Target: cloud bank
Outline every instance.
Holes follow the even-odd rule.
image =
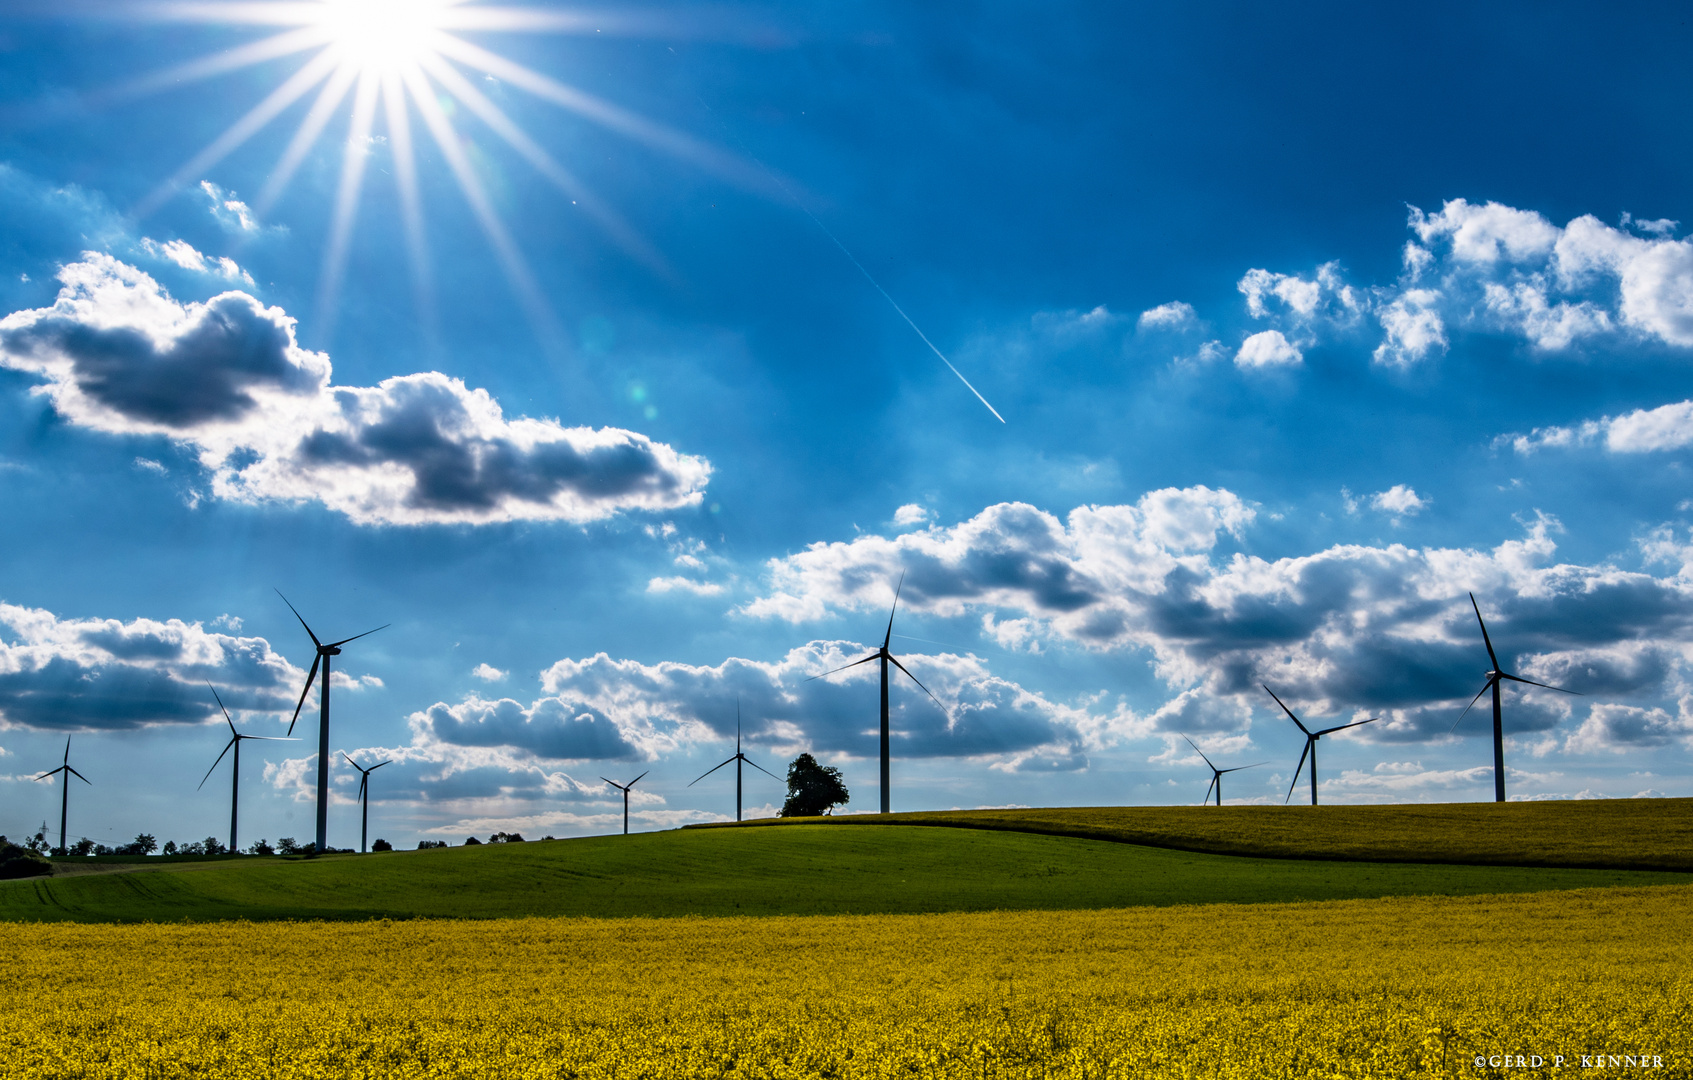
[[[74,424],[115,435],[163,435],[196,451],[218,497],[245,502],[317,501],[361,524],[481,523],[518,520],[592,521],[630,510],[663,510],[699,502],[711,470],[709,463],[634,432],[613,428],[566,427],[551,419],[507,418],[491,395],[435,371],[391,378],[374,387],[334,387],[328,356],[298,347],[292,318],[240,291],[225,292],[203,303],[179,303],[148,275],[107,255],[88,253],[59,272],[63,287],[53,307],[21,311],[0,320],[0,364],[40,376],[53,407]]]
[[[946,617],[970,615],[1005,646],[1022,648],[1048,640],[1096,649],[1146,650],[1158,675],[1174,688],[1197,688],[1214,698],[1242,697],[1263,708],[1261,681],[1316,715],[1386,714],[1367,739],[1417,741],[1444,737],[1463,702],[1479,689],[1486,658],[1466,594],[1478,595],[1504,659],[1524,676],[1586,692],[1588,702],[1650,707],[1684,692],[1686,666],[1693,657],[1693,548],[1666,534],[1641,549],[1642,560],[1679,564],[1672,577],[1606,564],[1587,566],[1553,562],[1557,523],[1543,517],[1523,536],[1488,551],[1341,544],[1309,555],[1265,559],[1243,553],[1213,554],[1225,535],[1241,535],[1255,517],[1251,507],[1231,492],[1198,488],[1152,492],[1131,506],[1084,506],[1060,518],[1024,503],[1000,503],[957,525],[813,546],[769,564],[770,590],[743,609],[749,615],[808,622],[836,611],[885,611],[895,579],[905,573],[902,601],[909,609]],[[1514,693],[1506,723],[1515,732],[1550,731],[1571,719],[1572,700],[1545,692]],[[1570,745],[1642,745],[1672,725],[1603,720]],[[1410,512],[1413,492],[1385,493],[1384,508]]]
[[[222,717],[205,682],[212,682],[230,709],[288,714],[306,674],[273,651],[266,639],[208,631],[202,624],[172,620],[61,619],[47,611],[0,603],[0,726],[65,731],[133,729],[152,725],[195,724]]]

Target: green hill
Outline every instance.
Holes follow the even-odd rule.
[[[918,825],[1068,836],[1196,852],[1284,859],[1431,863],[1479,865],[1693,871],[1693,798],[1398,805],[1044,808],[851,815],[819,819],[767,819],[737,824],[688,826],[692,829],[790,827],[798,820],[835,826]]]
[[[1684,884],[1693,880],[1683,874],[1618,870],[1550,869],[1238,858],[1022,832],[948,828],[848,828],[816,822],[772,828],[707,829],[307,860],[264,858],[169,864],[126,873],[92,873],[0,883],[0,920],[151,921],[238,919],[422,917],[759,915],[1090,908],[1225,902],[1248,903],[1435,894],[1455,895],[1628,885]]]

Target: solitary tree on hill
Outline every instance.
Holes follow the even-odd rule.
[[[788,794],[781,812],[782,817],[821,816],[830,813],[833,807],[849,803],[849,794],[841,779],[841,773],[837,768],[821,766],[810,753],[803,753],[791,763],[787,774]]]

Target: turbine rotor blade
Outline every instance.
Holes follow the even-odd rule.
[[[1499,672],[1500,678],[1548,689],[1576,696],[1586,696],[1578,692],[1572,691],[1562,688],[1526,679],[1506,673]]]
[[[231,747],[237,744],[239,737],[232,738],[226,745],[223,750],[203,778],[196,790],[202,789],[206,781],[228,753]]]
[[[1297,725],[1300,729],[1308,735],[1312,734],[1299,719],[1265,684],[1261,684],[1266,691]]]
[[[939,707],[950,723],[952,718],[945,705],[931,692],[895,658],[891,655],[887,658],[900,670],[913,680]]]
[[[853,667],[879,659],[881,654],[877,653],[832,670],[815,676],[808,677],[806,681],[813,681],[817,679],[825,678],[831,675],[847,669]]]
[[[1182,736],[1200,755],[1205,760],[1207,765],[1215,771],[1216,768],[1209,758],[1204,755],[1202,750],[1187,736],[1183,732]],[[1232,770],[1223,770],[1227,772]]]
[[[1379,720],[1381,718],[1378,717],[1365,720],[1337,726],[1314,733],[1316,736],[1320,736],[1362,725]]]
[[[309,694],[314,682],[322,657],[321,653],[315,657],[307,681],[301,695],[287,733],[290,737],[294,726],[297,721],[305,700]]]
[[[331,643],[329,647],[337,647],[371,634],[373,634],[392,625],[392,623],[388,624],[384,624],[372,630],[335,642]]]
[[[367,772],[373,772],[377,769],[387,764],[392,763],[392,759],[387,759],[371,767]]]
[[[343,758],[347,760],[353,767],[362,773],[366,771],[354,761],[345,751],[341,751]]]
[[[65,768],[70,775],[73,775],[91,785],[91,782],[85,777],[67,764],[64,768]]]
[[[214,697],[218,704],[233,734],[238,734],[234,728],[233,723],[227,709],[222,702],[214,686],[207,680],[208,688],[212,690]]]
[[[650,769],[641,774],[633,780],[631,780],[627,786],[631,788],[643,778],[650,773]]]
[[[316,638],[315,634],[299,613],[278,589],[278,595],[283,599],[285,603],[296,616],[313,641],[315,646],[321,647],[321,642]]]
[[[719,769],[737,760],[736,757],[732,757],[709,770],[687,786],[690,787],[702,780]]]
[[[1229,773],[1235,771],[1240,771],[1261,766],[1269,763],[1267,762],[1260,762],[1249,766],[1235,767],[1229,769],[1217,770],[1221,773]]]
[[[903,578],[906,572],[902,570],[898,585],[896,587],[896,594],[893,605],[890,611],[890,617],[885,636],[883,649],[886,650],[891,640],[891,628],[897,608],[898,601],[903,585]]]
[[[67,768],[69,766],[63,766],[44,773],[34,778],[37,781],[53,776]]]
[[[1490,675],[1483,687],[1466,707],[1449,730],[1449,734],[1453,732],[1482,695],[1488,692],[1497,680],[1497,673]]]
[[[1495,671],[1499,670],[1500,666],[1482,617],[1479,611],[1479,608],[1472,591],[1469,595],[1484,637],[1484,641]]]
[[[747,764],[781,782],[782,778],[776,776],[754,762],[749,758],[742,754],[741,759]]]
[[[1308,737],[1298,765],[1290,786],[1287,796],[1284,797],[1284,806],[1291,797],[1292,790],[1297,786],[1299,776],[1304,764],[1305,760],[1311,749],[1312,740]]]
[[[1202,800],[1202,804],[1209,801],[1211,795],[1214,788],[1218,781],[1216,776],[1214,775],[1211,781],[1208,785],[1204,798]]]

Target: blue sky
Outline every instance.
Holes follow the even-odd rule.
[[[1668,6],[1428,5],[1412,17],[1351,6],[879,5],[652,8],[629,14],[469,3],[433,11],[442,42],[400,4],[304,4],[315,46],[237,66],[259,43],[298,29],[155,8],[12,9],[0,32],[0,543],[0,831],[15,835],[57,816],[58,789],[29,778],[56,765],[73,732],[72,836],[197,838],[226,828],[228,762],[195,790],[225,740],[207,679],[252,734],[280,733],[312,658],[279,588],[327,639],[392,623],[340,658],[333,747],[393,764],[373,777],[372,832],[402,843],[503,830],[562,836],[613,830],[622,801],[599,781],[651,770],[631,805],[637,829],[731,815],[730,781],[687,782],[731,753],[739,697],[749,754],[776,773],[802,749],[842,768],[856,811],[877,805],[872,675],[805,680],[878,644],[897,579],[907,575],[893,647],[948,707],[897,687],[893,807],[1197,802],[1209,775],[1183,732],[1221,764],[1269,763],[1230,778],[1230,799],[1282,800],[1302,743],[1258,685],[1266,681],[1305,717],[1384,719],[1322,745],[1325,801],[1483,800],[1493,793],[1485,716],[1448,731],[1488,667],[1467,594],[1474,591],[1510,669],[1584,694],[1507,691],[1507,776],[1512,797],[1686,795],[1693,731],[1693,519],[1686,470],[1693,433],[1693,294],[1685,17]],[[243,838],[311,835],[313,744],[250,744],[243,762]],[[203,154],[292,78],[311,87],[224,154]],[[356,842],[355,772],[335,771],[330,843]],[[865,278],[872,277],[999,412],[1000,424]],[[759,777],[747,803],[769,813],[783,789]]]

